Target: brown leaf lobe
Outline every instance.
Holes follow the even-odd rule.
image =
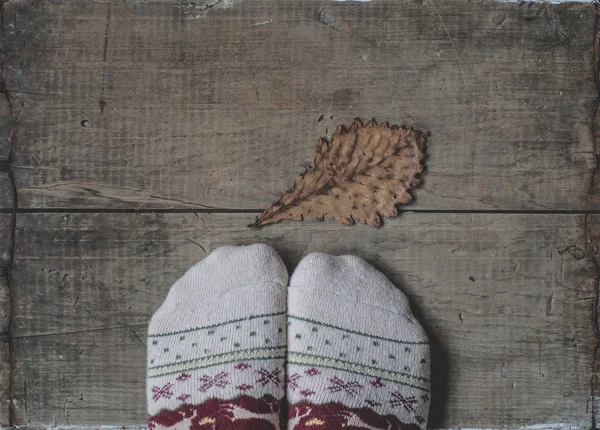
[[[342,125],[338,126],[329,143],[323,138],[318,139],[313,166],[298,176],[291,191],[284,193],[276,203],[260,214],[252,227],[258,227],[284,220],[301,220],[306,215],[322,221],[326,216],[344,224],[361,223],[376,227],[381,226],[381,217],[397,216],[396,204],[406,203],[412,200],[408,190],[417,186],[420,182],[417,176],[422,170],[426,137],[423,132],[411,128],[392,126],[385,122],[378,125],[374,119],[364,124],[357,117],[348,129]]]

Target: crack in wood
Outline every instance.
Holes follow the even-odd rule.
[[[103,56],[102,79],[101,94],[101,98],[99,102],[101,113],[103,113],[106,105],[106,101],[104,99],[105,84],[106,72],[107,66],[106,66],[108,46],[109,36],[109,31],[111,15],[111,5],[109,2],[107,9],[106,23],[105,30],[104,39]]]
[[[61,332],[53,332],[37,334],[26,335],[20,336],[13,336],[13,339],[25,339],[47,337],[52,336],[73,335],[71,334],[86,333],[99,332],[115,330],[119,330],[128,329],[128,327],[124,325],[119,325],[117,326],[103,327],[97,328],[77,330]],[[142,329],[146,329],[146,324],[133,324],[129,327],[136,327]]]

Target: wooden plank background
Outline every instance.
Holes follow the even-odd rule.
[[[344,227],[327,221],[316,230],[293,222],[258,231],[245,228],[253,216],[230,214],[25,214],[20,216],[18,236],[19,249],[14,271],[16,303],[13,332],[16,360],[13,395],[16,400],[17,422],[27,425],[70,424],[112,425],[143,424],[145,417],[145,333],[147,321],[163,300],[170,286],[185,270],[219,245],[267,242],[280,251],[290,271],[309,251],[359,254],[388,275],[412,299],[412,305],[433,340],[433,401],[431,427],[504,427],[546,422],[568,422],[574,425],[589,425],[589,383],[593,345],[589,316],[593,295],[592,267],[584,257],[583,216],[566,216],[406,214],[387,223],[386,229]]]
[[[11,402],[11,355],[10,344],[3,339],[10,333],[11,313],[11,307],[10,290],[5,276],[0,275],[0,337],[0,372],[0,426],[8,423],[10,414],[9,410]],[[9,236],[11,220],[11,216],[4,214],[0,214],[0,243],[5,244],[9,243]],[[9,257],[8,248],[0,249],[0,267],[6,267]]]
[[[173,283],[189,267],[219,245],[267,242],[280,251],[290,271],[308,251],[358,254],[374,264],[406,292],[434,344],[431,428],[510,428],[549,423],[588,429],[593,421],[594,332],[591,324],[595,270],[589,258],[599,242],[595,230],[599,202],[590,192],[596,163],[588,115],[595,98],[592,51],[594,6],[422,0],[375,0],[369,3],[275,0],[203,2],[21,0],[2,3],[2,77],[13,105],[0,99],[0,140],[7,141],[13,112],[17,119],[17,147],[12,165],[20,196],[11,302],[0,289],[0,316],[12,313],[12,353],[0,344],[0,387],[13,406],[14,424],[27,428],[112,425],[141,428],[145,420],[145,334],[147,323]],[[423,184],[407,209],[415,211],[387,221],[382,229],[338,226],[330,222],[281,223],[262,230],[247,229],[259,210],[273,202],[311,161],[317,136],[330,136],[335,126],[356,117],[371,118],[415,126],[431,132]],[[0,175],[0,243],[6,242],[11,204],[8,180]],[[10,423],[9,402],[1,402],[0,424]],[[7,145],[0,145],[0,160],[7,156]]]
[[[260,209],[273,203],[312,159],[317,137],[331,135],[334,127],[359,117],[415,126],[432,132],[425,181],[411,209],[446,209],[585,210],[590,176],[596,165],[586,119],[594,99],[591,51],[594,12],[592,6],[511,5],[448,1],[374,1],[370,4],[264,0],[240,2],[229,8],[154,3],[128,4],[75,1],[46,3],[42,1],[24,2],[15,8],[7,38],[10,51],[5,65],[5,81],[19,113],[19,151],[14,164],[22,208],[177,208]]]

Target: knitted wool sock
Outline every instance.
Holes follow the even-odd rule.
[[[287,370],[288,430],[342,429],[425,429],[429,405],[429,348],[424,331],[411,314],[407,299],[386,277],[360,258],[351,256],[335,257],[320,252],[304,257],[290,280],[288,312],[288,363]]]
[[[286,299],[288,275],[284,264],[273,249],[265,245],[253,245],[245,247],[225,247],[217,249],[201,262],[193,267],[173,285],[165,301],[150,321],[148,339],[147,398],[150,429],[234,429],[238,430],[279,429],[281,405],[284,394],[284,364],[286,349]]]

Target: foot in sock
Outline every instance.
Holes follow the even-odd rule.
[[[382,274],[360,258],[351,256],[335,257],[320,253],[304,257],[290,280],[288,311],[288,357],[287,374],[288,430],[337,429],[425,429],[429,405],[429,346],[424,331],[411,314],[406,297]]]
[[[226,247],[218,249],[192,268],[173,285],[165,301],[150,321],[148,340],[147,397],[150,429],[234,429],[239,430],[280,429],[281,404],[284,394],[284,365],[286,350],[286,293],[288,277],[286,269],[280,258],[273,249],[265,245],[253,245],[245,247]]]

